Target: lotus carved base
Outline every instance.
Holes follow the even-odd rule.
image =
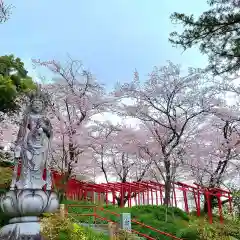
[[[53,213],[57,211],[59,207],[59,203],[57,195],[55,192],[49,191],[25,189],[26,190],[13,190],[6,193],[1,196],[0,201],[0,206],[3,212],[8,216],[12,217],[9,224],[0,229],[0,240],[26,240],[24,239],[33,240],[38,240],[42,239],[40,236],[40,229],[39,216],[43,213]]]
[[[25,190],[13,190],[6,193],[1,196],[0,201],[0,206],[3,212],[7,215],[11,217],[26,216],[40,216],[42,213],[47,212],[56,212],[59,206],[59,202],[56,193],[51,191],[35,190],[27,189]]]

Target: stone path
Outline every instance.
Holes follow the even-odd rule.
[[[108,227],[108,225],[106,224],[90,224],[84,223],[80,223],[78,224],[85,227],[89,227],[95,231],[95,232],[102,233],[107,236],[109,236]],[[138,239],[139,240],[145,240],[145,238],[136,236],[136,240]]]
[[[108,225],[106,224],[91,224],[83,223],[79,223],[79,225],[86,227],[90,227],[92,229],[96,232],[102,233],[107,236],[109,235],[108,230]]]

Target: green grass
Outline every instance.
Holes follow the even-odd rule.
[[[235,237],[235,239],[240,239],[240,220],[224,220],[224,225],[219,223],[219,218],[217,215],[213,215],[213,225],[209,224],[206,214],[202,213],[200,217],[196,217],[196,213],[193,212],[189,215],[177,208],[169,207],[167,210],[165,206],[154,206],[150,205],[146,206],[135,206],[131,208],[120,208],[113,206],[105,206],[102,208],[118,214],[123,213],[131,213],[132,219],[135,219],[140,222],[159,230],[173,235],[186,240],[216,240],[214,239],[221,240],[231,239],[230,236]],[[154,231],[140,225],[132,223],[132,229],[145,234],[156,239],[167,240],[173,239],[170,237],[164,236]],[[85,206],[85,208],[78,207],[69,207],[69,213],[89,214],[93,213],[93,208],[86,208],[89,205],[93,206],[93,204],[89,203],[69,201],[65,201],[64,204],[77,204]],[[104,217],[115,222],[119,222],[119,217],[107,212],[102,211],[100,208],[96,210],[99,216]],[[77,221],[82,222],[93,223],[95,218],[91,216],[79,216],[75,217]],[[97,220],[96,223],[107,223],[107,221]]]
[[[169,233],[175,235],[179,232],[179,230],[188,226],[189,218],[187,214],[181,210],[177,208],[169,207],[166,212],[166,206],[154,206],[149,205],[145,206],[135,206],[131,208],[120,208],[113,206],[104,206],[104,209],[120,214],[121,213],[131,213],[132,219],[135,219],[140,222],[150,226],[161,231]],[[154,231],[135,223],[132,223],[132,229],[137,231],[148,235],[156,239],[169,240],[173,238],[171,238],[160,234]],[[92,208],[69,207],[68,209],[68,213],[88,214],[94,213]],[[98,216],[104,217],[115,222],[119,222],[119,217],[107,212],[104,212],[99,209],[97,212]],[[74,216],[75,219],[80,222],[86,222],[90,224],[94,222],[94,217],[90,216]],[[73,201],[65,201],[64,204],[77,204],[86,206],[89,205],[94,205],[81,202],[77,203]],[[103,224],[108,222],[106,221],[96,219],[96,223]]]
[[[99,233],[95,232],[91,229],[86,227],[82,227],[81,225],[81,232],[83,233],[87,240],[109,240],[109,237],[104,235],[104,234]],[[60,232],[59,236],[59,240],[66,240],[70,239],[69,233],[65,232]]]

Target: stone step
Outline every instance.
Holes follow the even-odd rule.
[[[92,229],[96,232],[102,233],[107,236],[109,235],[108,230],[108,225],[106,224],[91,224],[83,223],[79,223],[79,225],[86,227],[88,227]]]

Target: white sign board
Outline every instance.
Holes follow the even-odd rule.
[[[127,231],[131,231],[131,214],[129,213],[122,213],[120,217],[120,228]]]

